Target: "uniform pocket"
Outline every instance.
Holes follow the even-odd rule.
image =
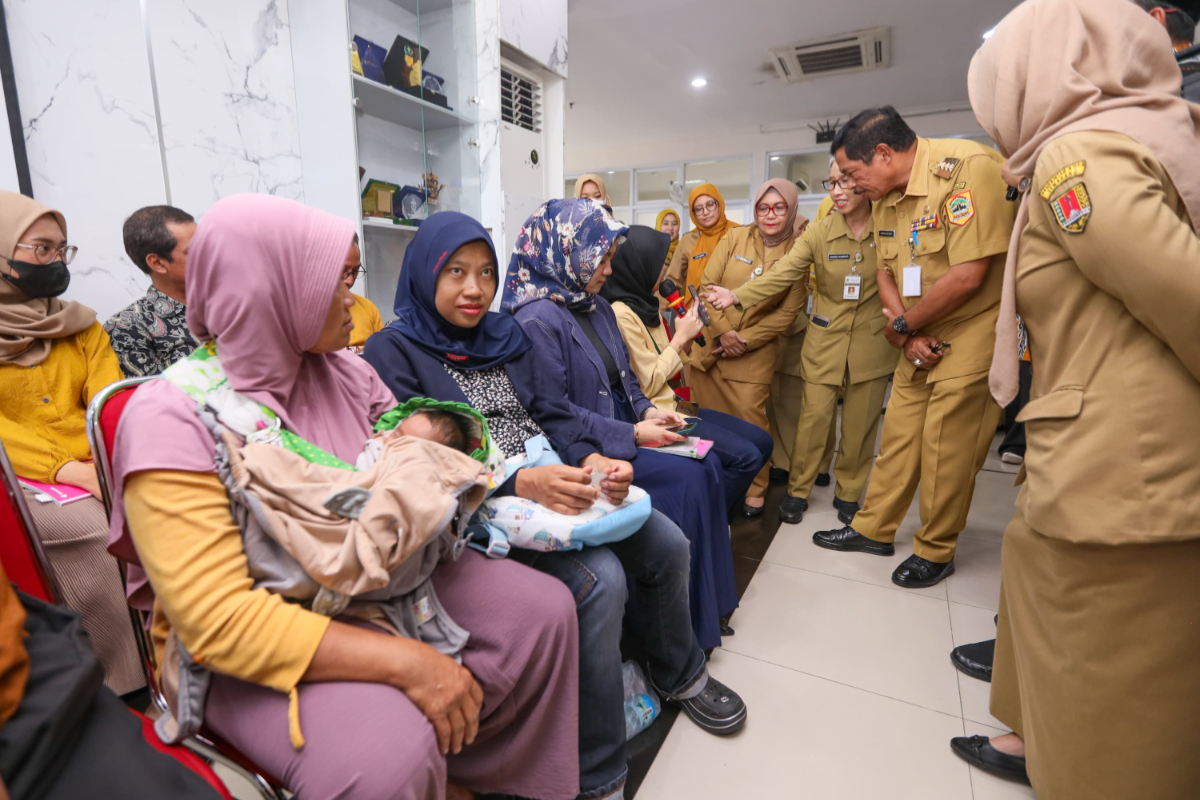
[[[917,246],[914,253],[919,256],[926,255],[941,251],[946,245],[946,233],[945,228],[940,227],[921,231],[917,235]]]
[[[1042,397],[1030,401],[1018,415],[1015,421],[1022,422],[1057,419],[1072,419],[1078,417],[1082,411],[1083,393],[1083,387],[1061,387]]]
[[[877,335],[885,328],[888,323],[887,318],[883,316],[879,316],[870,320],[869,324],[872,335]]]

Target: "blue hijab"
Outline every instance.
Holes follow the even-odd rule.
[[[574,311],[594,311],[595,296],[584,291],[597,267],[614,242],[625,235],[629,228],[616,220],[597,201],[569,198],[548,201],[538,208],[524,224],[516,242],[506,278],[501,308],[511,313],[536,300],[549,299]]]
[[[423,222],[405,252],[394,308],[397,318],[380,333],[399,333],[443,363],[458,370],[481,370],[505,364],[533,346],[513,316],[487,311],[478,326],[463,329],[448,322],[438,311],[435,304],[436,282],[442,268],[455,251],[467,243],[485,241],[495,258],[494,244],[485,228],[476,220],[459,212],[444,211],[433,214]]]

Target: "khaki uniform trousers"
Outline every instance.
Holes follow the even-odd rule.
[[[925,382],[927,373],[902,362],[893,379],[893,387],[884,422],[881,449],[875,464],[863,508],[855,517],[853,528],[864,536],[879,541],[892,542],[920,485],[920,527],[914,538],[914,554],[933,562],[944,563],[953,559],[958,535],[965,526],[978,471],[982,469],[1002,412],[989,395],[987,372],[929,383]]]
[[[804,387],[805,383],[802,378],[778,370],[774,375],[766,410],[774,445],[771,463],[774,467],[790,472],[798,424],[801,416]],[[836,443],[836,420],[831,420],[819,466],[818,473],[828,473],[832,462]]]
[[[729,414],[759,427],[765,431],[769,431],[766,406],[770,393],[770,384],[762,384],[728,380],[721,376],[716,365],[709,371],[691,370],[689,381],[693,401],[701,407]],[[769,462],[761,469],[747,493],[747,497],[760,498],[764,496],[769,480]]]
[[[875,450],[875,443],[889,377],[885,375],[872,380],[846,386],[842,410],[840,443],[837,456],[835,498],[849,502],[859,502],[870,474]],[[826,443],[833,434],[833,426],[837,418],[837,403],[840,387],[809,382],[804,385],[801,413],[794,440],[792,465],[789,482],[789,495],[807,499],[820,472]]]
[[[991,713],[1025,739],[1028,769],[1038,800],[1183,800],[1200,796],[1200,759],[1196,755],[1196,723],[1200,716],[1200,680],[1195,673],[1200,654],[1200,540],[1132,545],[1078,544],[1047,537],[1030,528],[1020,510],[1005,532],[1002,556],[1002,586],[991,695]]]

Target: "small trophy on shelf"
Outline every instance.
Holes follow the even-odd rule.
[[[428,204],[432,206],[438,205],[438,197],[440,190],[446,186],[438,181],[437,174],[431,171],[423,176],[423,184],[422,188],[426,194]]]

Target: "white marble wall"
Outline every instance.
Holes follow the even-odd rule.
[[[564,78],[568,77],[568,5],[567,0],[500,0],[500,38],[550,70]]]
[[[304,196],[287,0],[149,0],[147,10],[168,176],[172,204],[198,216],[221,197],[243,192],[269,193],[303,201]]]
[[[143,293],[149,281],[125,256],[121,236],[122,221],[133,209],[166,200],[139,0],[108,0],[86,3],[75,0],[3,0],[35,199],[62,211],[68,223],[68,237],[79,249],[66,298],[81,301],[96,309],[102,321]]]
[[[482,196],[480,220],[485,227],[490,229],[502,262],[507,262],[503,255],[507,252],[504,237],[504,203],[501,184],[500,127],[500,52],[499,37],[501,0],[475,0],[476,14],[477,84],[480,101],[477,110],[481,192]]]

